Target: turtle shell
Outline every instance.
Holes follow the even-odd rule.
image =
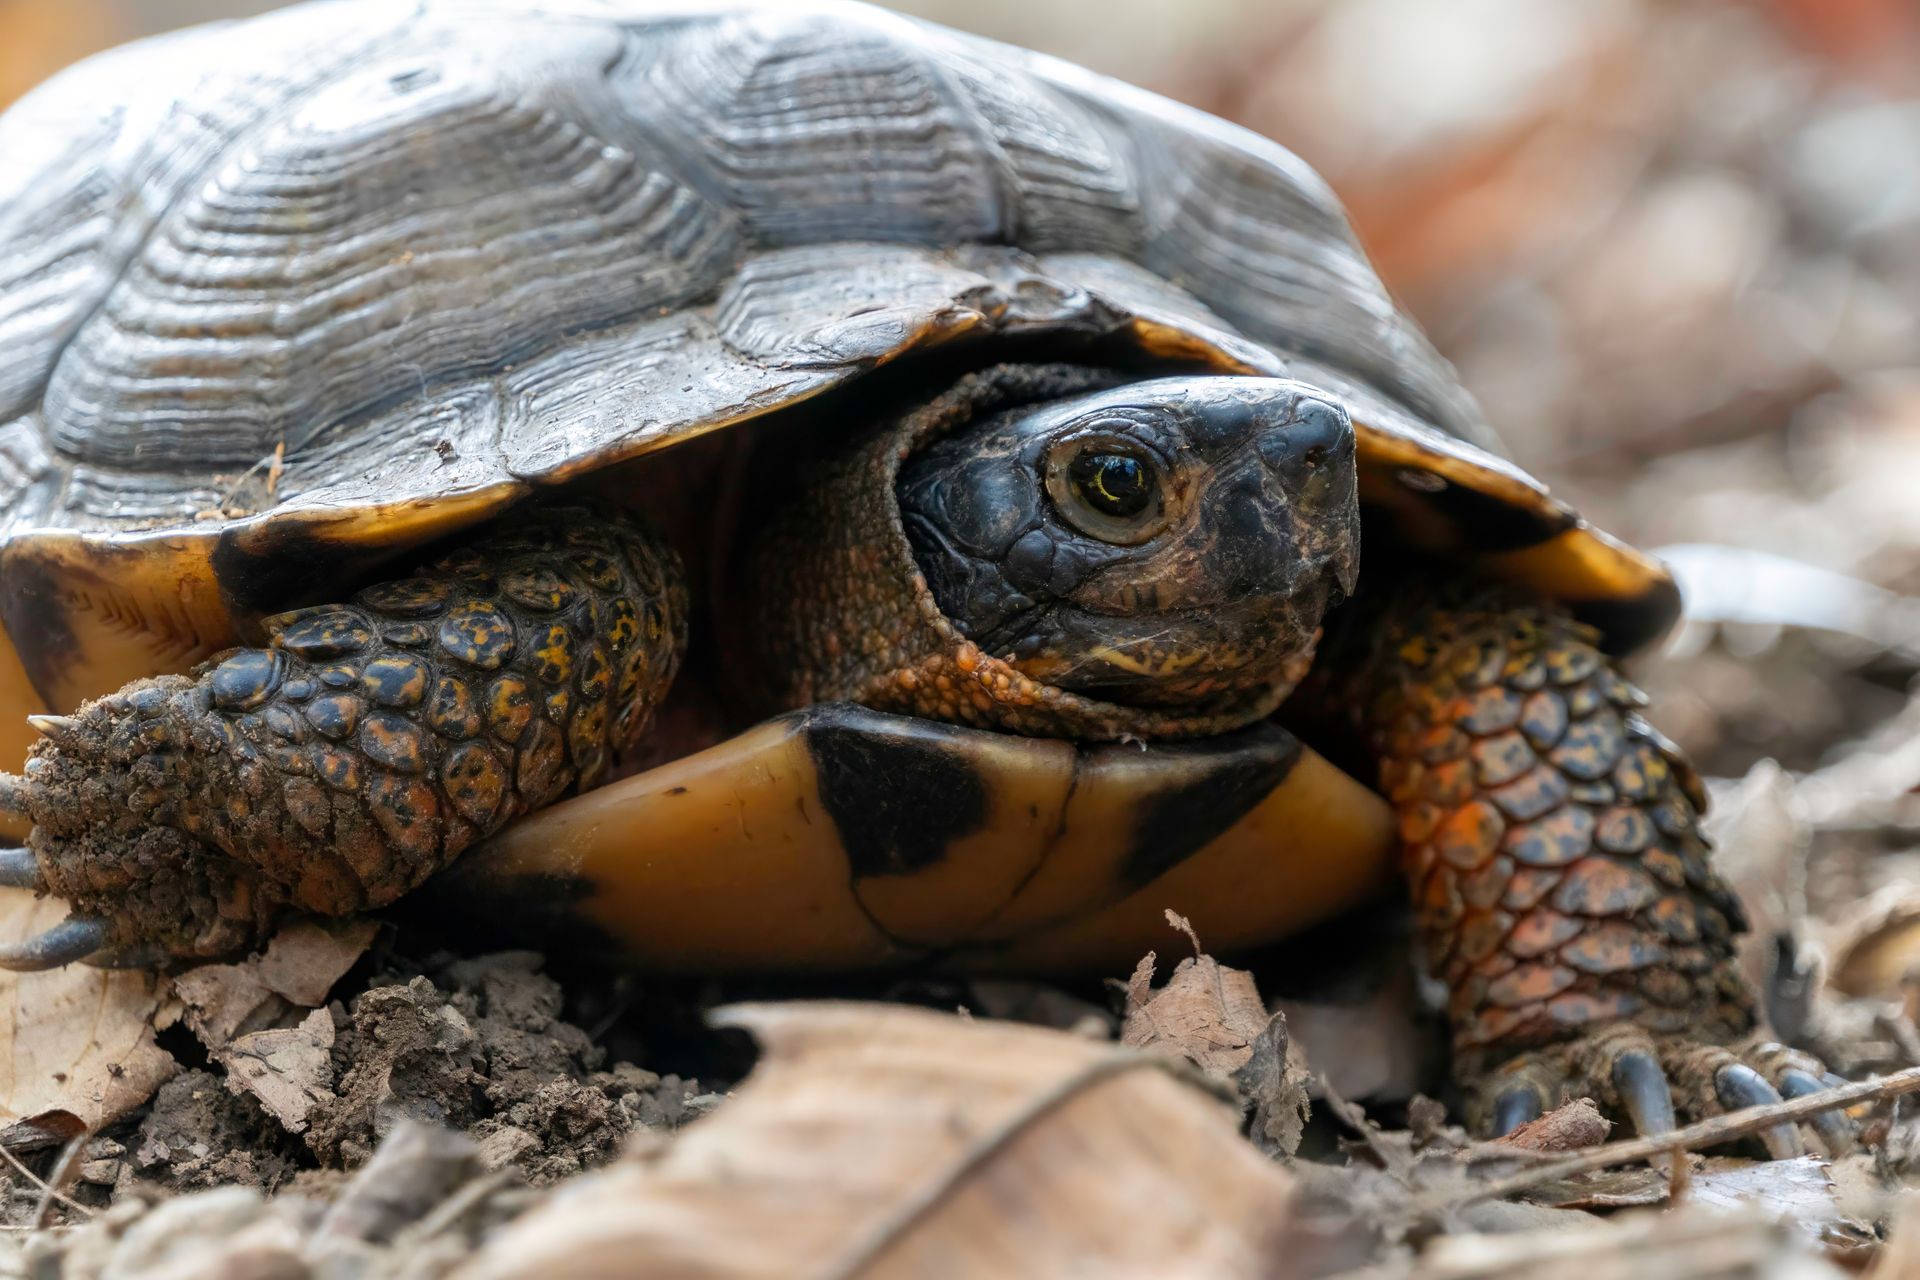
[[[0,699],[61,710],[137,676],[181,668],[232,641],[253,617],[554,485],[782,412],[909,356],[1067,347],[1310,382],[1341,398],[1356,420],[1366,514],[1412,544],[1564,598],[1625,651],[1661,632],[1678,611],[1675,589],[1658,564],[1594,530],[1513,464],[1445,363],[1386,294],[1322,180],[1281,147],[1201,113],[1059,62],[855,4],[684,4],[573,0],[338,0],[143,42],[80,63],[0,119],[0,609],[13,649],[0,662]]]

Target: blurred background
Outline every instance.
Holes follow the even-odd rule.
[[[1736,777],[1765,755],[1805,771],[1906,707],[1920,625],[1920,429],[1920,5],[1908,0],[1184,0],[903,0],[896,8],[1084,62],[1243,123],[1297,149],[1340,190],[1380,271],[1453,361],[1520,457],[1599,523],[1645,546],[1669,549],[1688,577],[1696,613],[1665,663],[1647,667],[1662,724],[1717,774]],[[0,0],[0,104],[86,52],[155,30],[273,7],[254,0]]]

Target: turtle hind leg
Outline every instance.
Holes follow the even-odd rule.
[[[1506,588],[1467,585],[1402,593],[1371,633],[1354,705],[1400,825],[1404,863],[1429,968],[1448,987],[1457,1076],[1468,1089],[1473,1122],[1502,1132],[1571,1096],[1592,1095],[1645,1131],[1672,1127],[1678,1115],[1702,1115],[1767,1101],[1820,1075],[1818,1064],[1757,1041],[1754,1002],[1735,966],[1733,937],[1745,927],[1738,901],[1711,868],[1700,824],[1706,797],[1689,764],[1638,715],[1645,701],[1598,648],[1596,635],[1557,606]],[[1775,1155],[1796,1149],[1790,1132],[1769,1139]],[[1843,1137],[1830,1123],[1818,1131],[1830,1146]]]
[[[383,907],[516,816],[593,785],[643,733],[672,680],[684,645],[687,600],[674,553],[621,515],[603,508],[543,506],[519,511],[412,576],[369,586],[343,604],[306,608],[265,620],[269,644],[222,654],[188,675],[138,681],[67,716],[46,719],[24,775],[0,782],[0,800],[27,811],[32,868],[16,854],[0,862],[0,879],[67,900],[82,923],[14,953],[0,951],[0,966],[66,962],[85,940],[106,956],[216,957],[258,943],[288,911],[333,915]]]

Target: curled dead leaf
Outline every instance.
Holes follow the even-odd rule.
[[[1305,1274],[1305,1252],[1289,1239],[1295,1184],[1238,1137],[1231,1112],[1165,1061],[1056,1031],[953,1017],[896,1006],[800,1003],[727,1009],[720,1020],[753,1031],[765,1050],[760,1065],[726,1106],[678,1136],[655,1155],[585,1177],[512,1226],[456,1275],[462,1280],[540,1276],[673,1278],[970,1276],[1293,1276]]]
[[[288,1026],[303,1019],[306,1010],[323,1005],[333,986],[364,953],[378,930],[378,924],[367,919],[332,922],[297,921],[279,930],[263,952],[236,963],[201,965],[179,975],[174,983],[186,1010],[187,1024],[209,1050],[217,1054],[236,1036],[269,1028]]]
[[[170,1022],[176,1010],[167,980],[141,971],[100,969],[75,965],[40,973],[0,973],[0,1068],[0,1140],[16,1149],[58,1141],[109,1123],[144,1103],[179,1068],[175,1060],[155,1042],[156,1021]],[[53,926],[68,915],[65,903],[21,890],[0,890],[0,936],[29,937]]]
[[[1269,1013],[1250,972],[1224,966],[1205,953],[1188,920],[1168,910],[1168,922],[1192,941],[1195,954],[1180,961],[1163,987],[1152,987],[1158,955],[1149,951],[1128,980],[1121,1041],[1124,1046],[1168,1052],[1186,1060],[1210,1076],[1232,1084],[1253,1108],[1252,1133],[1257,1143],[1271,1154],[1291,1155],[1297,1149],[1309,1109],[1306,1066],[1288,1034],[1286,1018],[1281,1013]]]
[[[321,1007],[334,985],[367,950],[380,926],[367,920],[297,921],[279,930],[262,952],[233,964],[204,964],[179,975],[174,984],[185,1009],[185,1020],[223,1070],[228,1088],[236,1094],[250,1094],[291,1133],[304,1133],[313,1107],[333,1098],[334,1071],[331,1056],[335,1030],[331,1015]]]
[[[1495,1141],[1493,1145],[1539,1152],[1561,1152],[1596,1146],[1608,1139],[1612,1126],[1590,1099],[1577,1098],[1523,1125]]]

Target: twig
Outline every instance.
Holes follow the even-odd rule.
[[[1691,1190],[1692,1168],[1684,1149],[1675,1148],[1670,1151],[1667,1188],[1669,1206],[1678,1207],[1685,1202]]]
[[[464,1216],[520,1175],[516,1168],[509,1166],[472,1180],[451,1195],[410,1230],[409,1234],[415,1242],[431,1240],[449,1230]]]
[[[78,1171],[85,1150],[94,1135],[89,1131],[84,1130],[70,1139],[50,1170],[31,1224],[36,1227],[44,1227],[47,1223],[56,1198],[70,1206],[79,1207],[76,1202],[64,1194],[64,1189]]]
[[[55,1199],[88,1217],[92,1217],[93,1209],[54,1189],[50,1184],[32,1171],[4,1144],[0,1144],[0,1155],[19,1173],[44,1194],[36,1212],[36,1220],[46,1207],[48,1196]],[[41,1225],[36,1221],[33,1226]]]
[[[1469,1203],[1502,1198],[1563,1177],[1600,1170],[1673,1152],[1678,1159],[1679,1152],[1713,1145],[1754,1134],[1783,1122],[1799,1122],[1826,1111],[1894,1098],[1920,1090],[1920,1066],[1873,1080],[1850,1084],[1806,1096],[1722,1115],[1667,1133],[1602,1146],[1586,1152],[1543,1163],[1444,1200],[1437,1208],[1452,1208]]]

